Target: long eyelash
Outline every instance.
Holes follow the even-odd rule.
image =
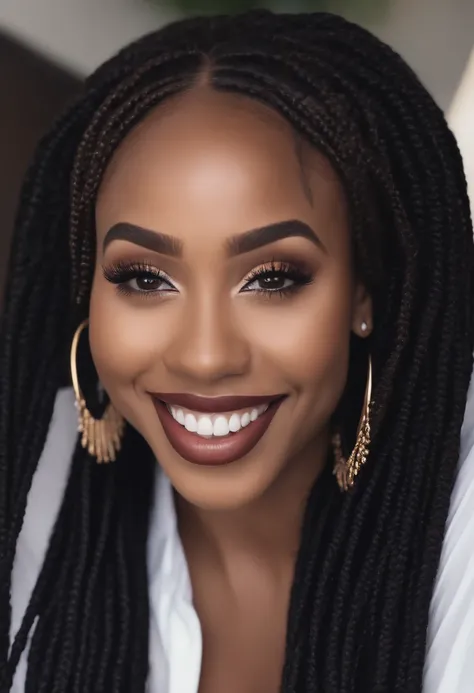
[[[154,278],[167,280],[164,274],[150,265],[140,263],[119,262],[103,268],[103,274],[105,279],[111,283],[119,285],[134,279],[139,275],[146,275]]]
[[[270,299],[275,297],[282,298],[287,298],[313,282],[313,274],[308,270],[294,265],[287,262],[272,260],[271,262],[258,267],[251,271],[246,280],[246,284],[250,284],[263,276],[274,274],[282,275],[286,278],[291,280],[295,283],[287,288],[268,290],[259,290],[258,292],[263,298]]]
[[[131,288],[128,284],[131,280],[146,276],[146,277],[160,280],[170,284],[169,278],[161,271],[149,264],[137,262],[123,262],[119,262],[103,268],[103,274],[105,279],[116,286],[116,290],[120,295],[138,297],[143,300],[148,300],[154,298],[162,298],[162,292],[154,292],[138,291]]]

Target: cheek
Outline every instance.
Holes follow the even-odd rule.
[[[284,298],[279,305],[276,298],[273,307],[261,308],[261,314],[252,321],[252,339],[266,360],[273,363],[275,372],[279,372],[297,393],[321,402],[323,408],[334,406],[342,393],[347,375],[352,314],[352,290],[348,274],[337,273],[332,276],[328,273],[326,277],[319,278],[296,298],[287,302]]]
[[[89,331],[91,352],[100,380],[112,399],[120,400],[125,388],[130,395],[130,389],[139,375],[149,367],[152,352],[156,349],[156,339],[160,332],[154,329],[154,334],[149,334],[154,323],[143,319],[144,310],[129,304],[125,298],[117,294],[116,288],[107,282],[100,276],[96,276],[92,288],[90,307],[90,327]]]

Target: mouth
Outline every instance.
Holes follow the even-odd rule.
[[[226,465],[243,457],[255,447],[267,430],[275,414],[286,395],[278,395],[270,396],[205,398],[189,394],[151,394],[153,403],[168,440],[177,453],[189,462],[199,465],[211,466]]]

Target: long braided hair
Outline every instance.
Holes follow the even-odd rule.
[[[349,205],[355,264],[374,299],[374,331],[370,344],[375,370],[373,441],[371,455],[352,492],[341,495],[329,473],[323,475],[309,496],[291,595],[282,683],[283,693],[366,693],[387,692],[420,693],[429,607],[458,458],[460,433],[472,363],[473,335],[473,238],[465,181],[458,148],[438,107],[400,57],[366,31],[331,14],[279,15],[259,10],[234,17],[197,18],[178,22],[138,40],[102,66],[85,84],[84,93],[41,144],[24,186],[17,220],[0,346],[0,692],[9,692],[16,665],[30,638],[26,689],[27,693],[144,693],[147,679],[149,610],[147,591],[146,548],[154,460],[143,440],[130,427],[117,463],[100,468],[77,444],[65,493],[42,569],[17,635],[9,642],[11,572],[28,493],[49,427],[72,330],[87,313],[94,261],[94,202],[104,170],[118,144],[147,113],[171,95],[193,87],[204,75],[213,89],[240,93],[264,102],[284,116],[299,135],[326,155],[341,177]]]

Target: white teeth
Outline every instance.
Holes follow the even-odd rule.
[[[173,416],[180,424],[184,426],[185,424],[185,416],[183,410],[170,406],[172,407],[168,407],[168,408],[171,412]]]
[[[207,438],[213,437],[223,437],[236,432],[253,422],[268,409],[269,404],[265,404],[240,413],[234,412],[227,415],[215,414],[204,415],[197,412],[190,412],[174,406],[168,406],[168,409],[175,420],[189,431]]]
[[[186,429],[190,432],[197,432],[197,423],[196,418],[193,414],[189,413],[185,415],[185,420],[184,425]]]
[[[229,434],[229,424],[227,420],[224,416],[218,416],[214,423],[213,430],[213,436],[225,436]]]
[[[241,423],[242,427],[244,427],[248,426],[251,420],[250,414],[247,412],[245,412],[241,417]]]
[[[204,416],[199,419],[197,426],[197,434],[204,436],[213,436],[213,424],[210,417]]]
[[[237,432],[240,430],[241,426],[241,420],[240,416],[236,413],[235,413],[233,414],[232,414],[229,420],[229,430],[232,432]]]

